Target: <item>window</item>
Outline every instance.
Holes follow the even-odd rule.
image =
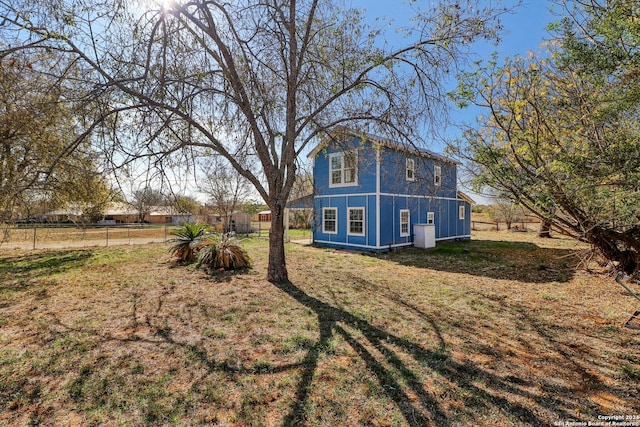
[[[406,159],[406,180],[409,181],[414,181],[415,179],[415,161],[412,159]]]
[[[348,235],[354,235],[363,236],[365,235],[364,226],[364,208],[348,208]]]
[[[433,225],[434,223],[434,212],[428,212],[427,215],[427,224]]]
[[[410,211],[408,210],[400,210],[400,236],[403,237],[408,237],[410,234]]]
[[[441,184],[441,167],[439,166],[434,166],[434,185],[436,186],[440,186]]]
[[[356,185],[357,163],[357,152],[353,152],[341,153],[337,153],[330,155],[330,186],[345,186]]]
[[[465,206],[459,206],[459,219],[461,220],[465,219]]]
[[[322,225],[323,233],[333,234],[337,234],[337,208],[323,208],[322,212],[323,218]]]

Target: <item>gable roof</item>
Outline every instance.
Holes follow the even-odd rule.
[[[459,190],[457,192],[458,199],[459,198],[467,202],[472,205],[476,203],[471,197]]]
[[[314,194],[312,193],[287,201],[286,208],[295,210],[306,209],[314,209]]]
[[[337,126],[316,146],[311,151],[307,157],[312,158],[316,157],[318,153],[327,147],[331,141],[338,139],[344,139],[345,135],[349,135],[360,138],[364,141],[369,141],[380,146],[428,158],[455,165],[459,165],[461,163],[442,155],[426,149],[412,145],[406,145],[388,138],[364,132],[341,126]]]

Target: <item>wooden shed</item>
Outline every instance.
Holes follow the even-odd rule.
[[[261,222],[271,222],[271,211],[269,210],[265,210],[267,211],[262,211],[258,212],[258,221]]]

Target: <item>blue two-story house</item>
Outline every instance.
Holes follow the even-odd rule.
[[[403,146],[390,140],[376,136],[341,128],[325,139],[308,155],[313,161],[314,201],[313,242],[319,245],[377,251],[384,251],[397,247],[414,245],[414,224],[431,224],[436,241],[451,239],[469,239],[471,232],[471,206],[472,200],[457,190],[457,162],[426,150]]]

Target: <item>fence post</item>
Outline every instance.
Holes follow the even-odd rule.
[[[33,239],[33,250],[37,249],[36,248],[36,246],[37,230],[36,232],[37,228],[38,227],[34,226]]]
[[[164,232],[164,239],[165,243],[167,241],[168,225],[169,224],[165,223]]]
[[[131,243],[130,228],[128,225],[127,227],[128,240],[129,246]]]
[[[109,228],[107,225],[106,230],[106,245],[108,248],[109,242]]]

